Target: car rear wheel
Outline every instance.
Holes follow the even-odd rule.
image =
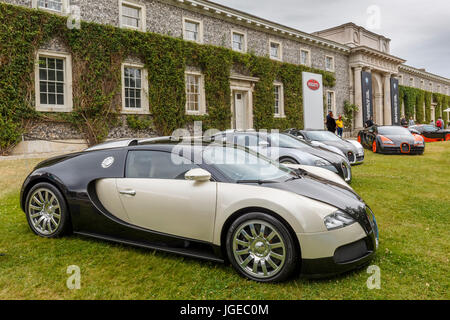
[[[231,226],[227,234],[226,245],[228,258],[231,262],[234,268],[243,276],[249,279],[260,282],[280,282],[289,278],[296,269],[300,261],[300,258],[293,239],[290,233],[282,223],[272,216],[262,213],[250,213],[238,218]]]
[[[39,236],[47,238],[55,238],[64,235],[70,229],[70,222],[66,203],[60,191],[52,185],[48,183],[39,183],[32,188],[28,193],[25,205],[27,220],[32,231]]]

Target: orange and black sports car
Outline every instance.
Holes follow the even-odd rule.
[[[408,129],[398,126],[378,126],[376,125],[359,132],[358,141],[366,148],[371,149],[374,153],[397,154],[417,154],[422,155],[425,150],[425,141],[420,135],[411,133]]]
[[[409,129],[413,134],[419,134],[423,137],[425,142],[450,141],[450,130],[442,130],[438,128],[433,125],[417,125],[413,126],[410,126]]]

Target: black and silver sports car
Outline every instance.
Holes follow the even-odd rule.
[[[352,165],[360,164],[364,162],[365,153],[363,146],[359,142],[352,140],[348,140],[344,139],[329,131],[323,130],[306,130],[290,129],[285,132],[295,136],[317,145],[325,144],[323,145],[331,146],[337,148],[345,154]]]
[[[450,141],[450,130],[442,130],[433,125],[417,125],[413,126],[410,126],[409,129],[413,134],[417,134],[421,135],[424,139],[425,142],[427,142]]]
[[[26,179],[22,187],[20,202],[32,231],[42,237],[53,238],[72,233],[89,237],[221,262],[229,261],[240,274],[252,280],[264,282],[283,281],[300,269],[305,275],[324,276],[348,271],[368,263],[375,254],[378,244],[378,228],[372,211],[348,184],[330,171],[315,167],[297,166],[285,167],[245,148],[215,143],[175,143],[171,141],[140,141],[134,140],[104,144],[83,152],[53,158],[39,164]]]
[[[358,137],[358,141],[366,148],[371,149],[374,153],[397,154],[417,154],[422,155],[425,150],[425,143],[423,138],[419,135],[413,134],[406,128],[398,126],[378,126],[376,125],[359,132]]]

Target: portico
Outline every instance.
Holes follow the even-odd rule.
[[[391,78],[397,77],[399,66],[406,61],[397,57],[363,46],[353,48],[350,56],[351,80],[351,100],[359,109],[355,116],[355,129],[360,129],[368,119],[364,119],[363,112],[362,71],[367,72],[371,74],[372,84],[372,100],[373,108],[372,112],[373,121],[378,124],[385,125],[392,125],[392,119],[391,82]]]

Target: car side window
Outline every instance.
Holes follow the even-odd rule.
[[[185,179],[184,175],[190,170],[198,167],[189,160],[180,156],[168,152],[156,151],[130,151],[128,155],[126,167],[126,178],[145,179],[170,179],[183,180]]]

